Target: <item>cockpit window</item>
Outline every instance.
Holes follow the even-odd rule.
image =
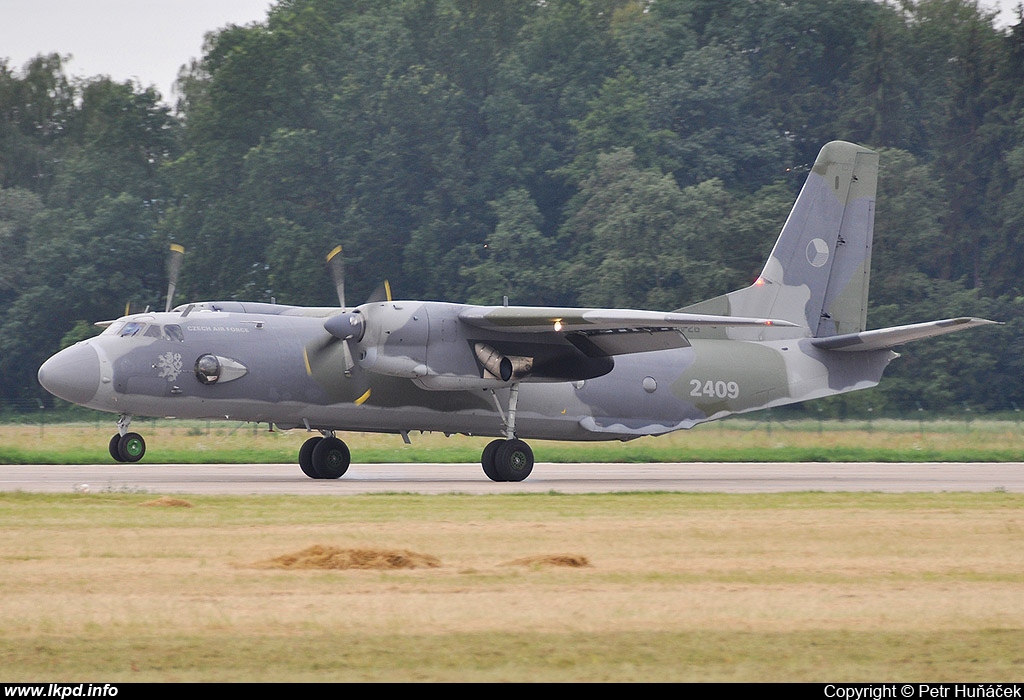
[[[160,339],[178,342],[184,342],[184,334],[181,326],[177,324],[169,324],[163,326],[158,323],[148,323],[137,321],[129,321],[119,320],[112,323],[103,331],[103,335],[115,335],[121,337],[143,337]]]
[[[137,335],[146,325],[138,322],[130,321],[125,323],[118,334],[121,337],[131,337]]]
[[[124,321],[115,321],[105,328],[102,335],[119,335],[121,330],[124,325]]]

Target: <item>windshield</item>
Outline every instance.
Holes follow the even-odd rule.
[[[169,324],[165,326],[155,323],[147,323],[139,321],[129,321],[119,320],[114,322],[103,331],[102,335],[115,335],[121,337],[145,337],[180,342],[184,342],[184,332],[179,324]]]

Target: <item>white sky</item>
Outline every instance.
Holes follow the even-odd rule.
[[[0,0],[0,58],[7,58],[9,67],[18,71],[35,55],[54,53],[73,56],[64,69],[69,76],[85,78],[106,75],[119,82],[134,80],[146,87],[155,86],[166,102],[173,102],[172,88],[180,67],[201,56],[205,34],[233,24],[244,25],[266,19],[272,0]]]
[[[8,59],[10,68],[19,70],[35,55],[54,53],[73,56],[64,69],[69,76],[85,78],[107,75],[117,81],[136,80],[144,87],[155,86],[168,104],[173,102],[172,88],[180,67],[201,56],[204,34],[232,24],[244,25],[265,19],[273,0],[0,0],[0,58]],[[1008,26],[1015,18],[1014,8],[1023,0],[981,0],[982,7],[1001,7],[1000,26]]]

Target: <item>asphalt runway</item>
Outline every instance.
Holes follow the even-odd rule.
[[[538,463],[528,480],[516,483],[491,483],[476,464],[353,464],[345,476],[337,480],[312,480],[303,475],[296,464],[211,464],[186,465],[137,463],[131,464],[75,465],[0,465],[0,492],[131,492],[161,494],[259,494],[338,495],[393,492],[432,494],[453,493],[482,494],[538,492],[589,493],[660,491],[742,493],[798,492],[1024,492],[1024,463],[764,463],[578,464]]]

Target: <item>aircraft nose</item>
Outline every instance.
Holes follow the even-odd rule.
[[[38,370],[38,379],[41,385],[52,394],[75,404],[85,404],[92,400],[96,394],[100,383],[100,362],[96,350],[89,344],[79,343],[60,352],[48,359]]]

